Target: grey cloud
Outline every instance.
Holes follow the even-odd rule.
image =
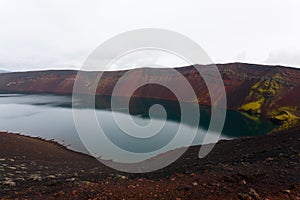
[[[271,51],[268,56],[268,57],[265,61],[266,64],[279,65],[284,65],[292,67],[300,67],[300,49],[280,49],[282,50]]]
[[[204,47],[206,51],[214,62],[232,62],[239,61],[259,63],[266,62],[270,64],[276,64],[300,66],[298,52],[290,52],[285,50],[281,52],[273,52],[272,49],[285,49],[296,44],[300,45],[300,26],[297,26],[300,16],[298,9],[300,5],[300,1],[296,0],[282,1],[262,0],[228,0],[224,1],[212,0],[205,0],[201,1],[193,0],[189,2],[172,0],[161,1],[157,0],[147,2],[138,0],[127,1],[117,0],[104,1],[92,0],[88,1],[70,0],[61,1],[57,0],[46,1],[30,0],[25,1],[11,0],[0,0],[0,68],[15,70],[61,68],[79,68],[91,52],[107,39],[123,32],[140,28],[161,28],[173,30],[185,35]],[[107,52],[101,59],[111,59],[111,52]],[[264,59],[270,54],[267,60]],[[247,52],[246,56],[243,51]]]

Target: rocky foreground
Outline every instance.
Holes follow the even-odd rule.
[[[127,174],[115,171],[104,166],[91,157],[79,153],[73,152],[54,142],[8,133],[0,133],[0,199],[7,199],[23,198],[30,199],[141,199],[264,199],[300,199],[300,132],[298,128],[288,132],[250,138],[239,139],[228,141],[220,141],[206,158],[202,159],[197,158],[199,147],[191,147],[178,161],[159,171],[145,174]]]

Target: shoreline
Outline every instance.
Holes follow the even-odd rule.
[[[49,139],[38,136],[28,135],[30,134],[25,134],[18,132],[6,131],[0,130],[0,134],[4,133],[11,134],[18,136],[25,137],[29,139],[38,140],[44,142],[50,143],[55,145],[68,151],[69,151],[83,155],[93,158],[97,159],[91,155],[87,152],[87,153],[82,152],[79,150],[77,150],[69,148],[71,145],[72,144],[65,144],[58,141],[54,139]],[[206,145],[216,144],[222,141],[228,141],[238,139],[242,139],[254,137],[255,136],[243,136],[245,137],[231,138],[224,138],[220,139],[217,143],[210,143],[199,145],[200,144],[195,144],[188,147],[180,147],[158,154],[155,156],[148,158],[151,159],[155,159],[155,157],[156,157],[169,152],[171,151],[175,151],[183,148],[196,147],[200,149],[201,146]],[[110,161],[116,164],[118,164],[118,162],[112,160],[108,160],[106,161]],[[269,134],[270,133],[266,133],[265,135]]]
[[[300,135],[299,128],[284,133],[219,141],[211,153],[201,160],[197,156],[200,146],[192,146],[185,152],[183,156],[166,168],[154,172],[143,174],[129,174],[116,171],[105,166],[92,157],[82,153],[72,151],[54,141],[46,141],[40,138],[0,132],[0,185],[1,191],[0,198],[33,198],[42,197],[46,199],[74,199],[107,197],[107,199],[122,198],[137,198],[141,196],[145,199],[168,197],[173,199],[177,198],[203,199],[222,199],[226,198],[241,199],[248,197],[253,198],[254,190],[261,198],[278,199],[295,199],[300,196],[300,152],[299,141]]]
[[[60,142],[55,140],[56,139],[49,139],[38,136],[28,135],[30,134],[25,134],[18,132],[4,131],[0,130],[0,135],[4,133],[7,134],[11,134],[22,137],[30,139],[35,140],[42,142],[44,142],[52,144],[58,147],[59,148],[78,154],[91,157],[90,155],[79,151],[74,150],[69,148],[70,145],[61,143]]]

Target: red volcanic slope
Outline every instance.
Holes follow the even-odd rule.
[[[232,63],[230,64],[221,64],[217,65],[224,83],[227,96],[227,100],[228,108],[244,110],[265,115],[271,115],[269,111],[279,112],[282,107],[287,108],[288,112],[298,115],[300,106],[300,101],[298,101],[300,94],[300,70],[294,68],[238,63]],[[121,85],[121,90],[115,94],[119,96],[128,96],[128,88],[134,87],[145,80],[167,84],[174,86],[185,96],[185,101],[194,102],[198,102],[204,105],[210,105],[210,97],[206,85],[197,70],[193,66],[176,68],[180,75],[171,69],[165,69],[143,68],[130,71],[130,77],[126,79],[125,83]],[[78,71],[58,70],[51,70],[49,71],[42,71],[20,72],[0,74],[0,91],[7,93],[41,93],[68,94],[72,93],[74,81]],[[93,88],[96,87],[97,95],[111,95],[116,83],[127,71],[103,72],[101,82],[97,82],[97,75],[102,72],[81,72],[81,76],[77,78],[82,84],[80,91],[82,93],[93,93]],[[170,100],[174,100],[175,97],[164,87],[154,84],[149,84],[138,89],[134,94],[135,97],[156,98]],[[182,74],[193,88],[197,97],[185,94],[187,90],[185,85],[181,83],[182,78]],[[212,90],[217,91],[221,84],[213,81],[216,79],[212,75],[213,85]],[[196,65],[197,69],[204,70],[211,69],[211,65]]]

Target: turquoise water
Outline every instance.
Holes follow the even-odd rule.
[[[88,153],[82,144],[74,123],[72,109],[71,110],[72,100],[70,96],[41,95],[0,94],[0,130],[17,133],[49,139],[53,139],[67,146],[73,150]],[[168,116],[166,120],[156,117],[151,122],[159,124],[164,120],[164,126],[160,133],[145,141],[139,138],[128,137],[117,125],[114,120],[109,104],[110,100],[106,97],[97,99],[97,109],[95,112],[102,127],[108,137],[113,143],[126,150],[138,153],[153,151],[154,156],[164,151],[179,148],[185,145],[185,137],[196,127],[187,121],[180,121],[180,111],[176,102],[141,99],[131,101],[130,115],[123,112],[121,106],[119,112],[114,113],[122,119],[132,118],[135,123],[144,126],[150,123],[148,111],[150,106],[158,103],[165,105]],[[232,139],[232,138],[266,134],[275,126],[267,120],[266,120],[233,111],[227,111],[225,126],[219,139]],[[207,107],[200,107],[200,120],[197,135],[193,144],[202,144],[210,119],[210,109]],[[168,143],[174,136],[180,124],[181,124],[186,135],[182,135],[182,143],[175,144],[168,149],[160,150],[160,148]],[[105,152],[94,152],[95,156],[101,156],[107,159],[112,159],[122,161],[122,155],[115,155],[113,149],[107,147]],[[78,100],[79,106],[75,109],[83,114],[91,109],[84,106],[84,101]],[[86,119],[86,126],[89,127],[89,119]],[[96,141],[101,145],[107,145],[100,141]],[[97,138],[91,138],[94,143]],[[142,159],[137,157],[135,159]]]

